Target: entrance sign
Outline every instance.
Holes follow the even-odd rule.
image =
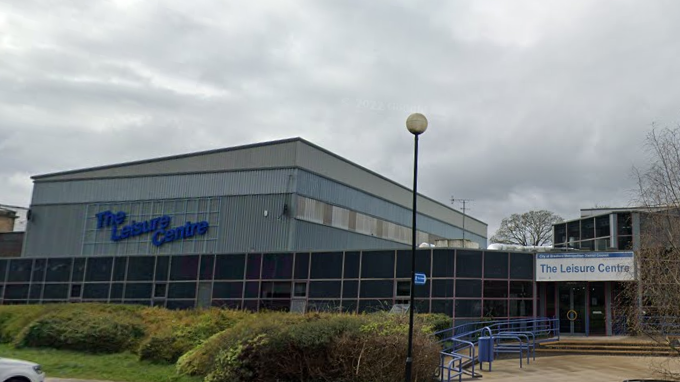
[[[634,271],[635,271],[634,252],[588,252],[586,253],[540,253],[536,255],[536,281],[630,281],[635,279]]]
[[[425,285],[426,283],[426,275],[422,273],[416,273],[415,276],[415,285]]]

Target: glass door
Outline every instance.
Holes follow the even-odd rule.
[[[586,301],[586,283],[567,282],[559,284],[559,306],[560,330],[561,334],[585,334],[586,317],[585,316],[586,311],[585,307]]]
[[[606,316],[605,293],[605,282],[592,282],[589,284],[590,292],[590,320],[589,335],[606,335]]]

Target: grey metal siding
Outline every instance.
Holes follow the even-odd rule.
[[[374,195],[379,195],[385,199],[407,208],[412,205],[412,194],[409,189],[340,158],[330,154],[303,141],[299,141],[298,148],[297,165],[314,173],[322,175]],[[451,224],[462,226],[463,214],[447,206],[443,205],[423,196],[419,196],[418,203],[418,209],[424,214]],[[468,216],[466,220],[466,228],[472,232],[484,237],[487,235],[487,224]]]
[[[218,253],[277,251],[294,250],[288,234],[293,220],[290,216],[290,212],[284,213],[284,205],[288,205],[289,212],[292,198],[290,194],[280,194],[277,195],[235,196],[222,198],[220,230],[216,249]]]
[[[28,222],[26,236],[22,256],[29,257],[59,257],[80,256],[82,245],[87,205],[59,205],[57,206],[32,206],[31,211],[31,218]]]
[[[265,145],[254,145],[226,150],[200,153],[128,163],[87,170],[68,172],[38,177],[47,180],[66,180],[117,177],[133,177],[151,175],[204,172],[224,171],[286,167],[293,167],[295,160],[296,141],[288,141]]]
[[[347,231],[336,228],[298,220],[296,222],[296,251],[333,251],[369,249],[403,249],[410,248],[410,246],[386,240]]]
[[[231,195],[273,194],[292,192],[295,188],[294,169],[279,169],[275,170],[265,170],[157,176],[130,178],[102,179],[53,182],[35,182],[32,205],[104,202],[115,202],[160,199],[203,197]]]
[[[411,227],[411,213],[409,209],[348,186],[335,182],[331,180],[304,170],[297,170],[297,186],[298,194],[352,210],[370,215],[404,226]],[[420,230],[447,238],[461,238],[463,230],[423,214],[419,207],[418,220],[417,224]],[[467,229],[466,238],[477,242],[482,246],[486,246],[486,238]],[[466,220],[466,228],[472,219]]]

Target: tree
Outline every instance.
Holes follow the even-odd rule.
[[[538,246],[552,244],[552,224],[564,221],[561,217],[547,210],[539,210],[526,212],[522,214],[513,214],[509,217],[503,219],[499,228],[491,239],[492,243],[515,244],[525,246]]]

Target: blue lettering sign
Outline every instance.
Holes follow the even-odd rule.
[[[422,273],[415,273],[415,285],[425,285],[426,283],[426,275]]]
[[[199,235],[204,235],[208,232],[209,224],[207,221],[203,221],[195,223],[188,221],[182,226],[171,228],[171,224],[172,220],[170,216],[165,215],[141,222],[131,221],[130,224],[124,225],[127,216],[125,212],[120,212],[114,213],[110,211],[103,211],[95,215],[97,219],[97,229],[107,228],[111,228],[111,240],[115,242],[148,233],[152,233],[152,243],[158,247],[166,243],[189,238]]]

